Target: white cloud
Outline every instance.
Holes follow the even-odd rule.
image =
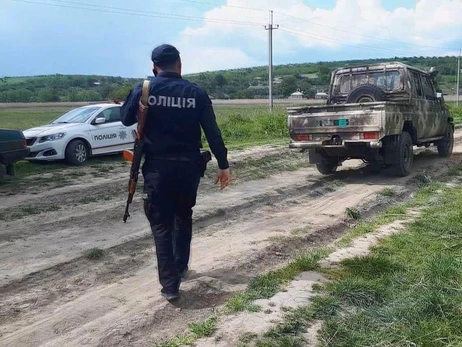
[[[269,17],[268,11],[255,11],[236,7],[248,7],[274,10],[274,22],[280,25],[280,29],[274,32],[274,53],[282,52],[293,54],[307,48],[325,49],[330,51],[348,47],[360,46],[379,55],[385,53],[392,55],[440,55],[456,49],[450,44],[456,40],[462,40],[462,0],[421,0],[416,2],[415,8],[411,9],[400,8],[390,11],[385,9],[380,0],[338,0],[334,8],[329,10],[306,6],[301,0],[255,0],[251,2],[244,0],[228,0],[226,4],[232,7],[218,7],[204,14],[205,24],[198,28],[185,28],[176,44],[182,53],[186,72],[191,72],[266,64],[268,32],[262,27],[268,23]],[[242,26],[213,22],[217,19],[223,21],[250,22],[254,25]]]
[[[231,61],[231,66],[234,68],[238,68],[258,65],[262,63],[257,60],[252,58],[239,48],[209,47],[197,46],[193,45],[181,45],[181,53],[183,69],[183,74],[219,70],[225,68],[229,68]]]

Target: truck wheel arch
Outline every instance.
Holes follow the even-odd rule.
[[[415,145],[416,145],[418,141],[418,136],[416,127],[415,127],[411,121],[405,121],[404,124],[402,132],[408,132],[410,135],[414,146]]]

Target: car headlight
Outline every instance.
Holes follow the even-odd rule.
[[[54,134],[41,137],[39,141],[41,143],[49,141],[55,141],[60,139],[64,137],[65,135],[65,133],[56,133],[58,134]]]

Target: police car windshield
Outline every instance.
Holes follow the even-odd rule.
[[[100,109],[100,107],[82,107],[70,111],[66,113],[51,123],[54,123],[52,124],[61,123],[83,123],[87,121],[92,115],[94,112]]]

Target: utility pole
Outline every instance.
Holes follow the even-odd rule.
[[[272,45],[273,47],[272,38],[272,34],[273,30],[278,29],[279,25],[274,26],[273,23],[273,12],[271,9],[270,14],[269,25],[265,26],[265,30],[268,30],[269,34],[269,66],[268,70],[269,78],[268,82],[269,88],[269,108],[271,112],[273,108],[273,80],[272,76],[273,62],[273,58]]]
[[[457,75],[457,80],[456,97],[456,104],[458,108],[459,106],[459,96],[460,76],[460,72],[461,66],[460,68],[460,63],[462,51],[461,49],[459,52],[458,62]]]

